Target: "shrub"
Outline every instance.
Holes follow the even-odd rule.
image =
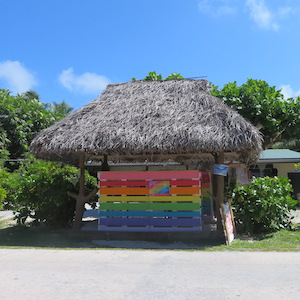
[[[2,210],[6,208],[4,204],[5,204],[6,196],[7,196],[7,192],[9,184],[10,173],[7,172],[5,168],[2,168],[4,167],[0,165],[0,210]]]
[[[25,163],[17,170],[12,175],[10,181],[10,190],[7,198],[7,202],[16,213],[18,223],[24,223],[28,217],[33,218],[35,223],[61,227],[69,226],[72,223],[75,211],[76,200],[67,194],[68,191],[75,193],[79,192],[78,169],[72,166],[38,160],[34,160]],[[97,180],[86,172],[86,187],[87,191],[92,191],[97,185]],[[91,201],[96,202],[94,197]]]
[[[293,200],[291,194],[293,190],[288,178],[280,177],[270,178],[272,177],[265,177],[263,178],[254,178],[249,186],[241,186],[234,189],[233,196],[233,204],[237,223],[242,227],[243,232],[251,234],[254,233],[262,233],[276,231],[282,228],[289,228],[291,225],[291,218],[289,212],[295,208],[297,202]]]
[[[295,170],[300,170],[300,163],[296,163],[295,166]]]

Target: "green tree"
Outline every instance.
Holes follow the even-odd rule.
[[[262,132],[264,139],[264,148],[272,147],[274,143],[282,140],[289,131],[300,126],[300,117],[299,113],[300,109],[300,98],[294,99],[293,98],[285,99],[281,91],[274,86],[270,86],[266,81],[249,79],[239,87],[235,81],[224,85],[221,90],[217,86],[213,86],[212,91],[212,95],[220,98],[229,106],[238,111],[243,117],[247,119]]]
[[[5,154],[1,154],[4,150],[9,152],[11,158],[18,158],[23,157],[28,150],[29,145],[31,141],[38,132],[52,125],[55,121],[60,119],[70,112],[71,108],[69,105],[64,102],[60,103],[54,103],[50,109],[47,108],[47,105],[39,101],[39,95],[34,91],[29,91],[23,94],[19,94],[15,96],[11,95],[10,91],[4,89],[0,89],[0,147],[1,145],[0,156]]]
[[[6,186],[6,199],[2,201],[3,205],[12,209],[18,213],[16,216],[19,224],[25,223],[28,217],[32,218],[36,224],[45,224],[51,226],[65,227],[71,225],[74,217],[76,202],[67,192],[70,192],[78,194],[79,188],[78,169],[72,166],[64,165],[61,163],[56,163],[38,160],[28,156],[28,160],[22,163],[19,169],[13,172],[10,177]],[[85,184],[87,191],[93,191],[97,186],[97,180],[86,172],[86,180]],[[96,203],[96,195],[90,203],[94,208]]]
[[[154,70],[153,72],[149,72],[147,76],[141,80],[148,81],[165,80],[181,79],[185,78],[179,73],[172,73],[168,75],[164,80],[162,76],[163,75],[157,74]],[[135,79],[137,78],[132,78],[133,81],[137,80]]]
[[[73,109],[71,106],[64,101],[63,101],[60,103],[55,102],[46,104],[46,106],[52,113],[56,120],[59,120],[63,118],[69,114]]]

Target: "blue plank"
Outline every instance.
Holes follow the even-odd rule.
[[[182,227],[133,227],[125,227],[127,226],[121,227],[113,227],[101,225],[99,225],[98,228],[99,231],[106,231],[125,232],[188,232],[193,231],[193,232],[202,230],[202,226],[188,227],[190,228]]]
[[[135,211],[134,210],[130,211],[122,211],[118,210],[114,211],[109,211],[101,210],[99,213],[100,216],[107,216],[116,217],[118,216],[123,217],[155,217],[200,217],[201,213],[200,211],[193,211],[187,212],[173,211],[169,212],[159,211],[142,211],[144,210],[138,211],[139,210]]]

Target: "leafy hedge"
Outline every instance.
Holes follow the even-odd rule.
[[[9,183],[9,189],[7,197],[4,203],[16,212],[17,219],[18,223],[24,223],[28,217],[33,218],[35,223],[44,224],[52,226],[64,227],[72,224],[75,211],[76,200],[67,194],[68,191],[75,193],[79,191],[78,169],[72,166],[38,160],[34,160],[24,164],[12,174]],[[97,185],[97,180],[86,172],[86,187],[87,191],[92,191]],[[96,204],[94,197],[90,202]]]
[[[234,189],[233,196],[233,204],[235,211],[235,215],[237,223],[241,227],[243,232],[252,234],[253,233],[262,233],[276,231],[283,228],[289,228],[291,224],[290,210],[294,209],[298,201],[293,200],[291,194],[293,190],[288,178],[280,177],[270,178],[272,177],[265,177],[263,178],[254,178],[249,186],[241,186]]]
[[[5,209],[5,206],[3,205],[5,202],[7,195],[8,192],[7,191],[9,184],[10,173],[7,172],[5,168],[2,168],[4,167],[0,165],[0,210]]]

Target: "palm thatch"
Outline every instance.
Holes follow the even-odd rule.
[[[108,155],[111,160],[118,160],[122,157],[136,155],[143,155],[161,156],[173,154],[173,158],[203,154],[203,159],[207,161],[207,153],[230,152],[237,153],[241,161],[251,161],[257,158],[261,150],[261,137],[258,130],[235,111],[228,107],[220,100],[210,95],[208,82],[204,80],[197,80],[183,79],[181,80],[153,81],[135,81],[118,84],[110,84],[99,98],[81,108],[37,135],[31,144],[31,150],[38,158],[53,160],[59,160],[72,163],[76,162],[79,153],[84,152],[89,156]]]

